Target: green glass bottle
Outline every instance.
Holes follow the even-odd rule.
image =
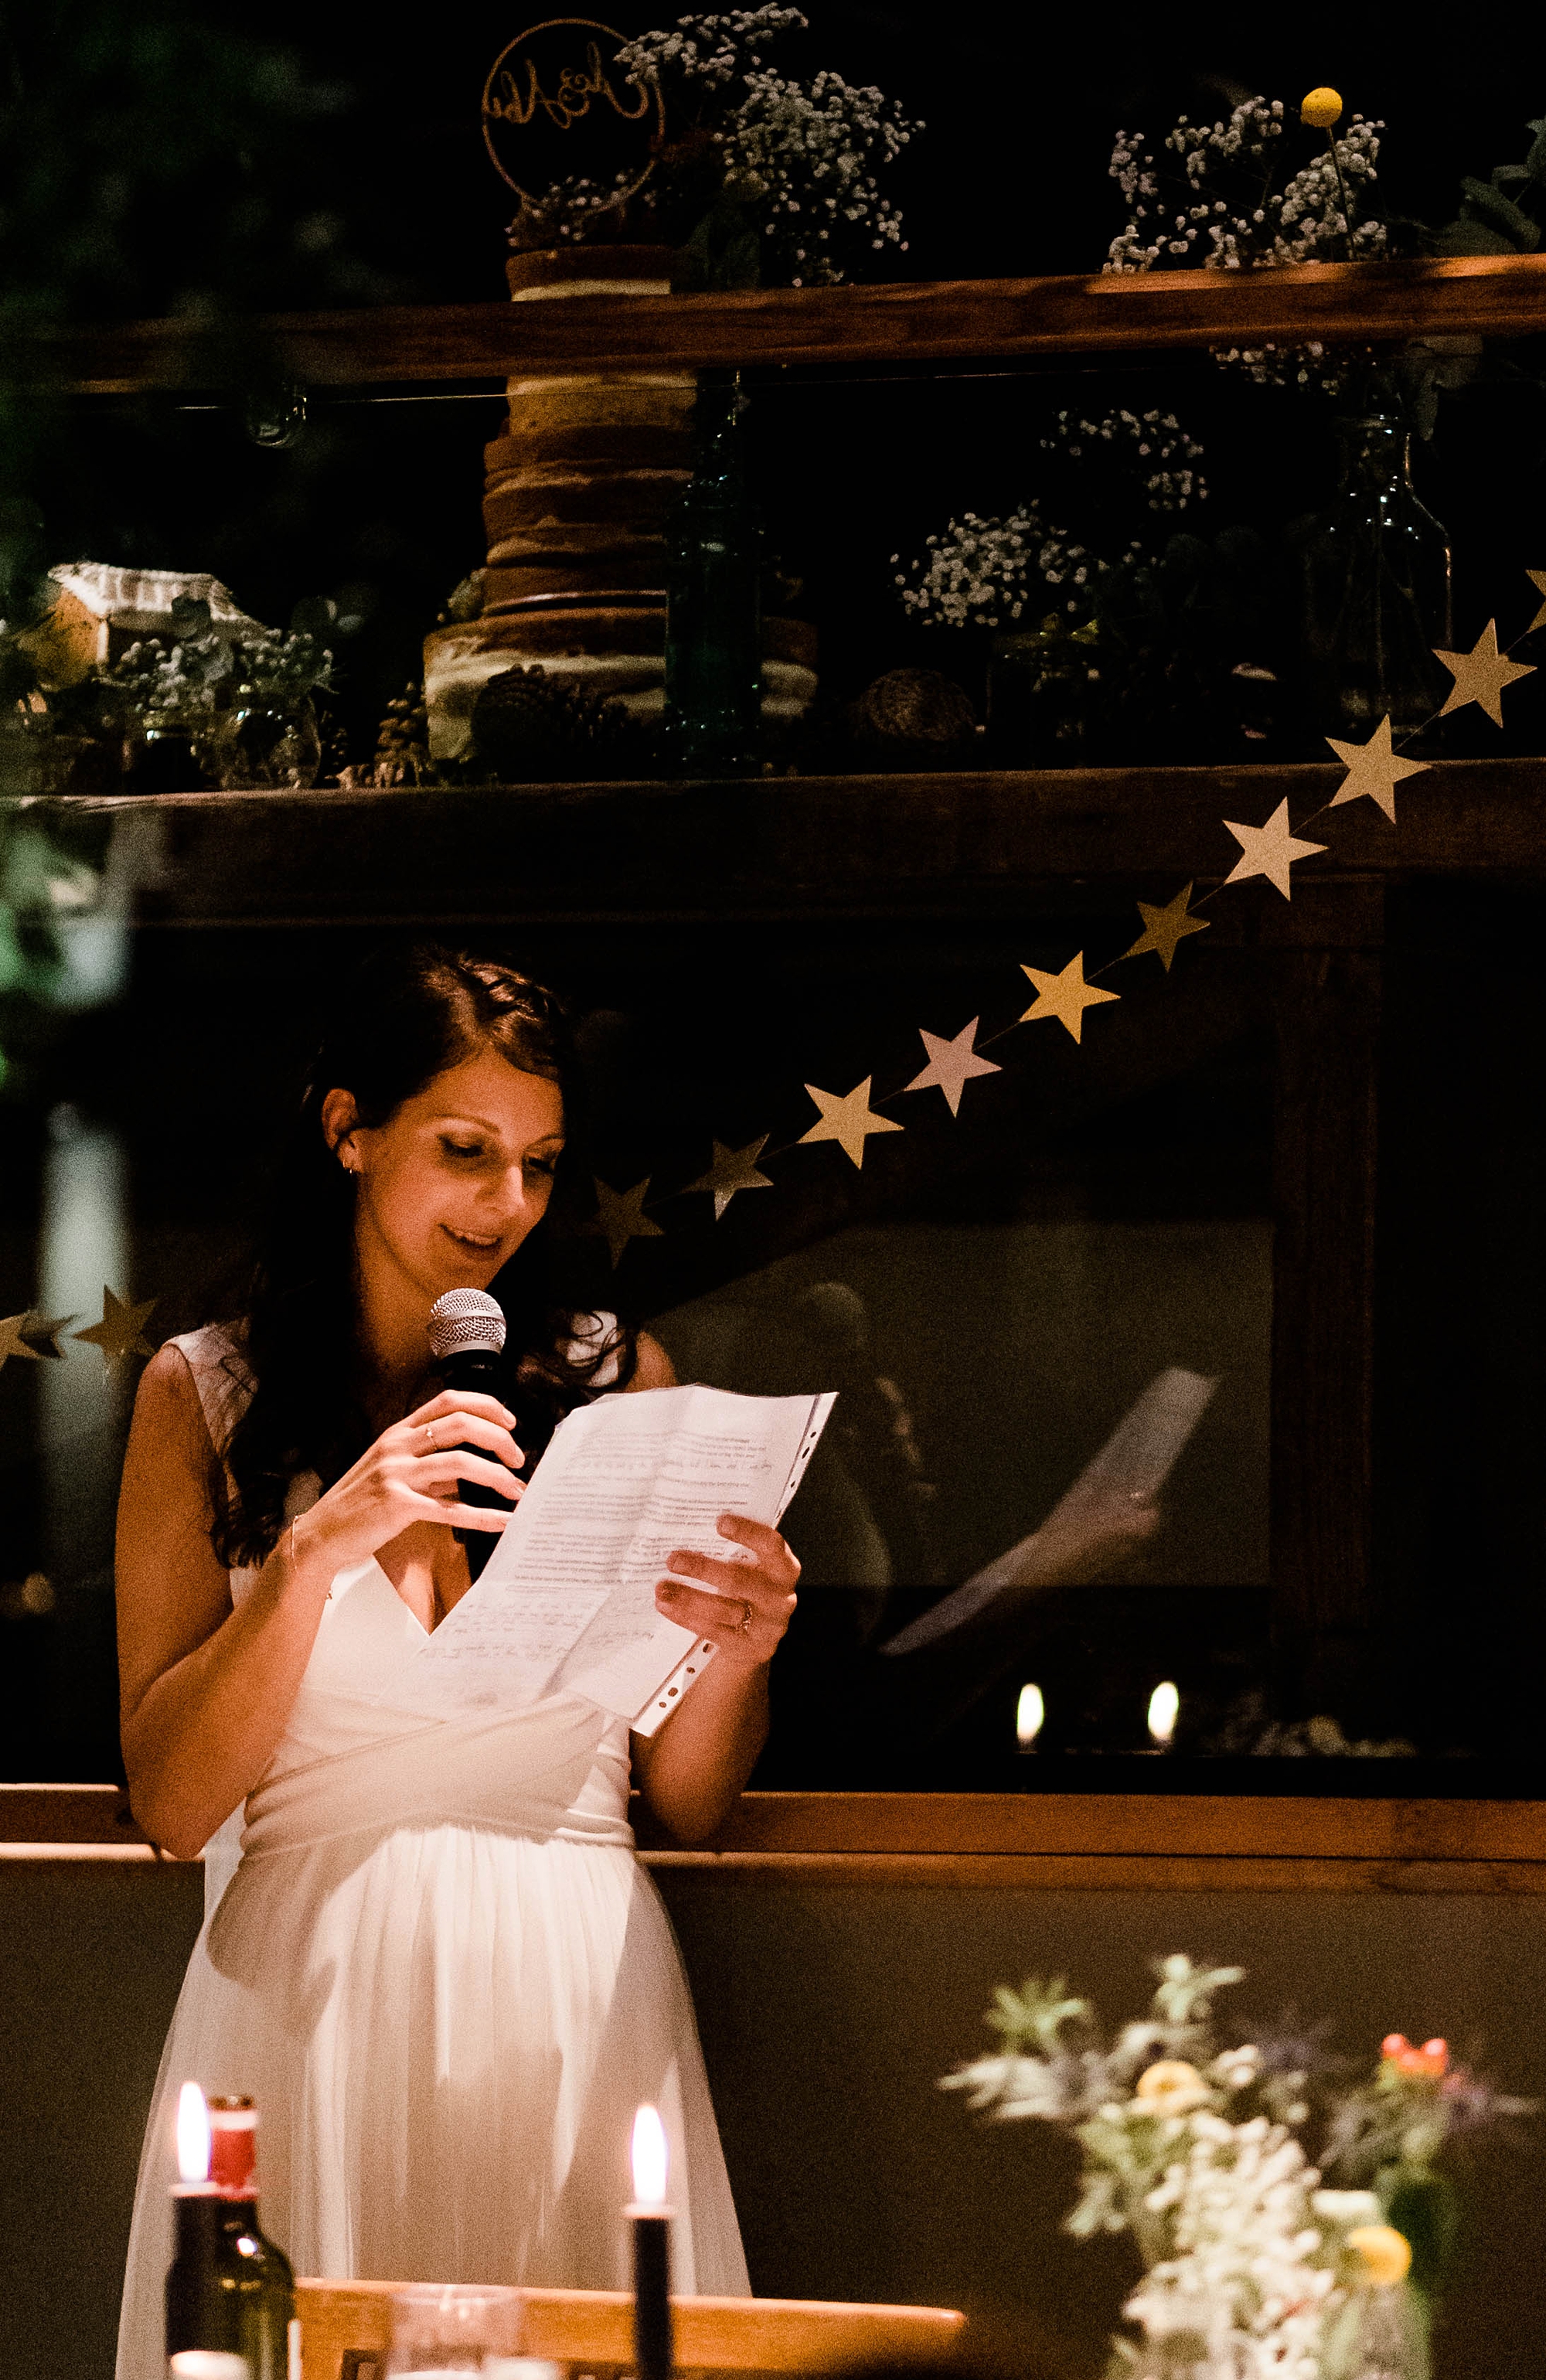
[[[667,765],[683,775],[700,777],[751,773],[761,766],[761,526],[749,499],[739,418],[744,406],[737,372],[718,369],[700,372],[694,413],[693,476],[668,516],[666,530],[668,604],[665,658],[664,741]]]
[[[176,2248],[165,2283],[165,2341],[167,2357],[197,2348],[242,2357],[252,2380],[288,2380],[300,2370],[294,2280],[288,2259],[260,2229],[255,2179],[256,2116],[250,2099],[216,2099],[209,2103],[212,2145],[209,2181],[184,2181],[174,2190]]]

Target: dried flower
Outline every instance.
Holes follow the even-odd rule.
[[[1382,2056],[1405,2075],[1438,2079],[1445,2074],[1449,2062],[1448,2045],[1441,2038],[1434,2037],[1418,2048],[1409,2044],[1404,2034],[1391,2034],[1382,2043]]]
[[[1364,2277],[1369,2286],[1385,2289],[1404,2281],[1412,2263],[1411,2246],[1402,2233],[1385,2223],[1360,2225],[1345,2233],[1346,2244],[1357,2254],[1365,2268]]]
[[[1309,91],[1301,102],[1300,119],[1304,124],[1317,129],[1329,130],[1338,122],[1343,112],[1343,102],[1340,94],[1332,87],[1321,86]]]
[[[1134,2098],[1161,2113],[1175,2114],[1206,2102],[1210,2095],[1197,2069],[1186,2060],[1161,2060],[1143,2070],[1134,2085]]]

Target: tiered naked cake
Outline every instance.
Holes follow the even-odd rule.
[[[432,631],[425,643],[425,689],[432,756],[454,759],[467,749],[473,703],[487,679],[512,667],[538,663],[550,675],[619,699],[639,719],[657,718],[663,708],[665,628],[664,526],[667,509],[690,475],[690,417],[697,386],[692,373],[611,371],[511,379],[507,429],[485,448],[484,519],[489,541],[481,616]],[[667,294],[670,250],[663,248],[578,248],[517,255],[507,268],[517,302],[553,301],[585,294]],[[815,695],[814,632],[802,621],[764,620],[763,713],[770,720],[797,717]]]

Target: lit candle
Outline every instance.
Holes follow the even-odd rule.
[[[632,2226],[635,2299],[635,2348],[637,2380],[668,2380],[674,2359],[670,2286],[669,2229],[671,2208],[665,2204],[669,2155],[663,2128],[655,2107],[646,2104],[638,2108],[633,2128],[631,2151],[634,2201],[624,2210]]]
[[[176,2139],[179,2182],[193,2189],[209,2187],[212,2143],[212,2128],[205,2095],[197,2082],[187,2082],[180,2088],[176,2122]]]
[[[1148,1711],[1148,1729],[1155,1748],[1164,1752],[1170,1749],[1177,1722],[1179,1707],[1178,1689],[1174,1682],[1164,1682],[1156,1686],[1150,1697]]]
[[[1016,1726],[1017,1748],[1022,1753],[1033,1753],[1045,1718],[1044,1700],[1040,1687],[1034,1683],[1027,1683],[1020,1691],[1017,1702]]]

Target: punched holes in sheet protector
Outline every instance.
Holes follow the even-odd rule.
[[[658,1701],[657,1707],[663,1711],[668,1709],[670,1700],[678,1694],[679,1689],[674,1686],[669,1688],[667,1694]],[[697,1674],[697,1664],[689,1664],[686,1670],[686,1674],[689,1679]],[[713,1649],[712,1644],[705,1642],[702,1647],[703,1654],[708,1654]]]

